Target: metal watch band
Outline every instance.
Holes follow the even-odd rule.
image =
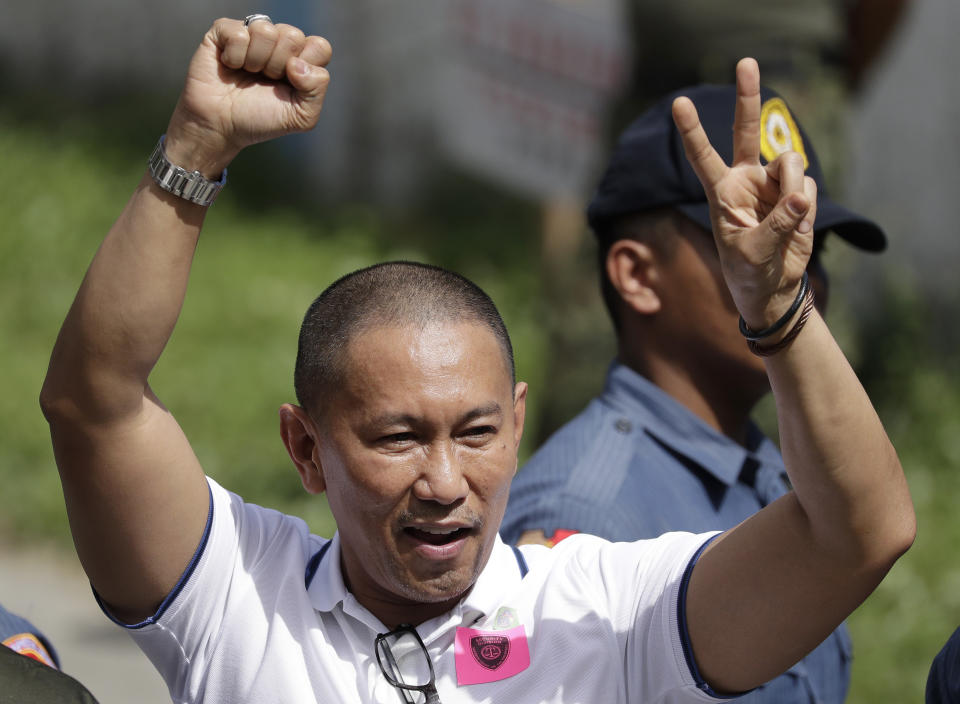
[[[177,196],[202,206],[209,206],[215,199],[226,182],[227,170],[224,169],[218,181],[209,180],[198,171],[189,171],[173,164],[167,159],[164,149],[165,135],[161,135],[155,149],[148,160],[148,169],[155,182],[163,189]]]

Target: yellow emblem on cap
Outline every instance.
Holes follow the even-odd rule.
[[[785,152],[793,150],[803,156],[805,170],[809,165],[809,161],[805,151],[802,138],[798,127],[784,101],[780,98],[771,98],[762,105],[760,118],[761,126],[761,153],[768,162],[772,161]]]

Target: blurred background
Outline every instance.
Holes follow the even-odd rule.
[[[615,133],[664,91],[700,81],[728,81],[737,57],[755,55],[764,81],[783,94],[817,146],[833,197],[880,222],[891,243],[881,256],[855,254],[838,241],[827,253],[834,288],[828,321],[874,400],[905,465],[921,523],[917,543],[850,620],[856,648],[850,703],[920,701],[930,660],[960,621],[960,518],[960,379],[957,275],[960,247],[955,211],[960,151],[960,49],[953,35],[960,13],[954,0],[675,1],[609,0],[354,0],[348,3],[265,0],[255,7],[227,0],[140,5],[112,0],[48,1],[7,6],[0,27],[0,490],[0,602],[34,621],[59,648],[65,670],[85,683],[102,702],[167,702],[163,685],[130,641],[101,618],[75,559],[47,431],[36,401],[56,332],[95,248],[133,188],[174,104],[191,53],[214,18],[260,11],[332,39],[332,81],[321,123],[314,132],[251,149],[231,165],[229,184],[207,219],[182,320],[153,378],[153,386],[182,423],[208,473],[249,500],[302,515],[320,535],[336,529],[321,499],[305,495],[277,437],[276,408],[293,397],[292,372],[299,321],[311,299],[339,275],[382,259],[408,258],[452,267],[480,283],[498,303],[512,333],[520,376],[532,385],[524,457],[601,388],[614,340],[596,289],[593,242],[581,214]],[[757,410],[762,424],[774,429],[768,403]]]

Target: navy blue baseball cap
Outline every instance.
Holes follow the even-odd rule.
[[[685,156],[681,138],[673,122],[671,107],[676,97],[685,95],[693,101],[710,142],[727,164],[732,162],[732,144],[736,89],[734,85],[700,85],[678,91],[664,98],[634,121],[621,136],[587,210],[587,221],[600,240],[610,237],[610,225],[622,216],[660,207],[673,207],[706,229],[711,230],[709,208],[703,188]],[[834,202],[827,194],[819,161],[805,132],[795,120],[783,99],[772,90],[761,87],[761,163],[768,163],[785,151],[792,150],[804,155],[807,175],[815,180],[818,190],[815,230],[817,234],[832,231],[858,248],[869,251],[882,251],[888,243],[885,234],[878,225]]]

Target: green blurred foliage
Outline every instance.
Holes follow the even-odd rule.
[[[405,215],[386,216],[361,206],[320,207],[310,193],[281,191],[270,175],[279,157],[265,148],[260,157],[239,160],[228,189],[212,209],[200,245],[183,315],[151,383],[181,422],[208,473],[250,500],[303,516],[320,535],[335,529],[323,499],[305,495],[279,441],[276,408],[293,397],[292,371],[299,320],[312,298],[341,274],[383,259],[408,258],[449,266],[478,281],[500,306],[513,338],[520,377],[532,383],[524,456],[554,427],[577,411],[601,385],[613,340],[593,284],[590,242],[571,265],[569,286],[541,263],[536,209],[466,178],[443,175]],[[65,111],[0,112],[0,218],[0,354],[3,392],[0,399],[0,535],[5,540],[52,539],[68,545],[69,534],[47,430],[36,401],[56,332],[98,243],[139,178],[160,124],[145,118],[153,103],[112,106],[66,120],[38,122],[34,114],[60,115]],[[850,620],[855,642],[854,680],[849,702],[920,701],[929,662],[960,620],[960,562],[953,553],[960,537],[954,506],[960,490],[960,388],[954,308],[931,309],[901,277],[889,280],[864,314],[835,294],[829,319],[875,402],[906,467],[920,522],[918,542]],[[770,429],[771,404],[759,409]],[[111,110],[125,118],[108,123],[103,116]]]
[[[911,550],[901,558],[879,588],[850,619],[855,642],[854,691],[849,701],[864,704],[881,701],[920,701],[931,660],[960,622],[960,561],[955,548],[960,542],[960,521],[955,510],[960,492],[960,365],[957,355],[956,307],[923,300],[905,275],[887,279],[874,306],[860,318],[857,370],[875,403],[900,456],[910,486],[918,518],[918,536]]]

